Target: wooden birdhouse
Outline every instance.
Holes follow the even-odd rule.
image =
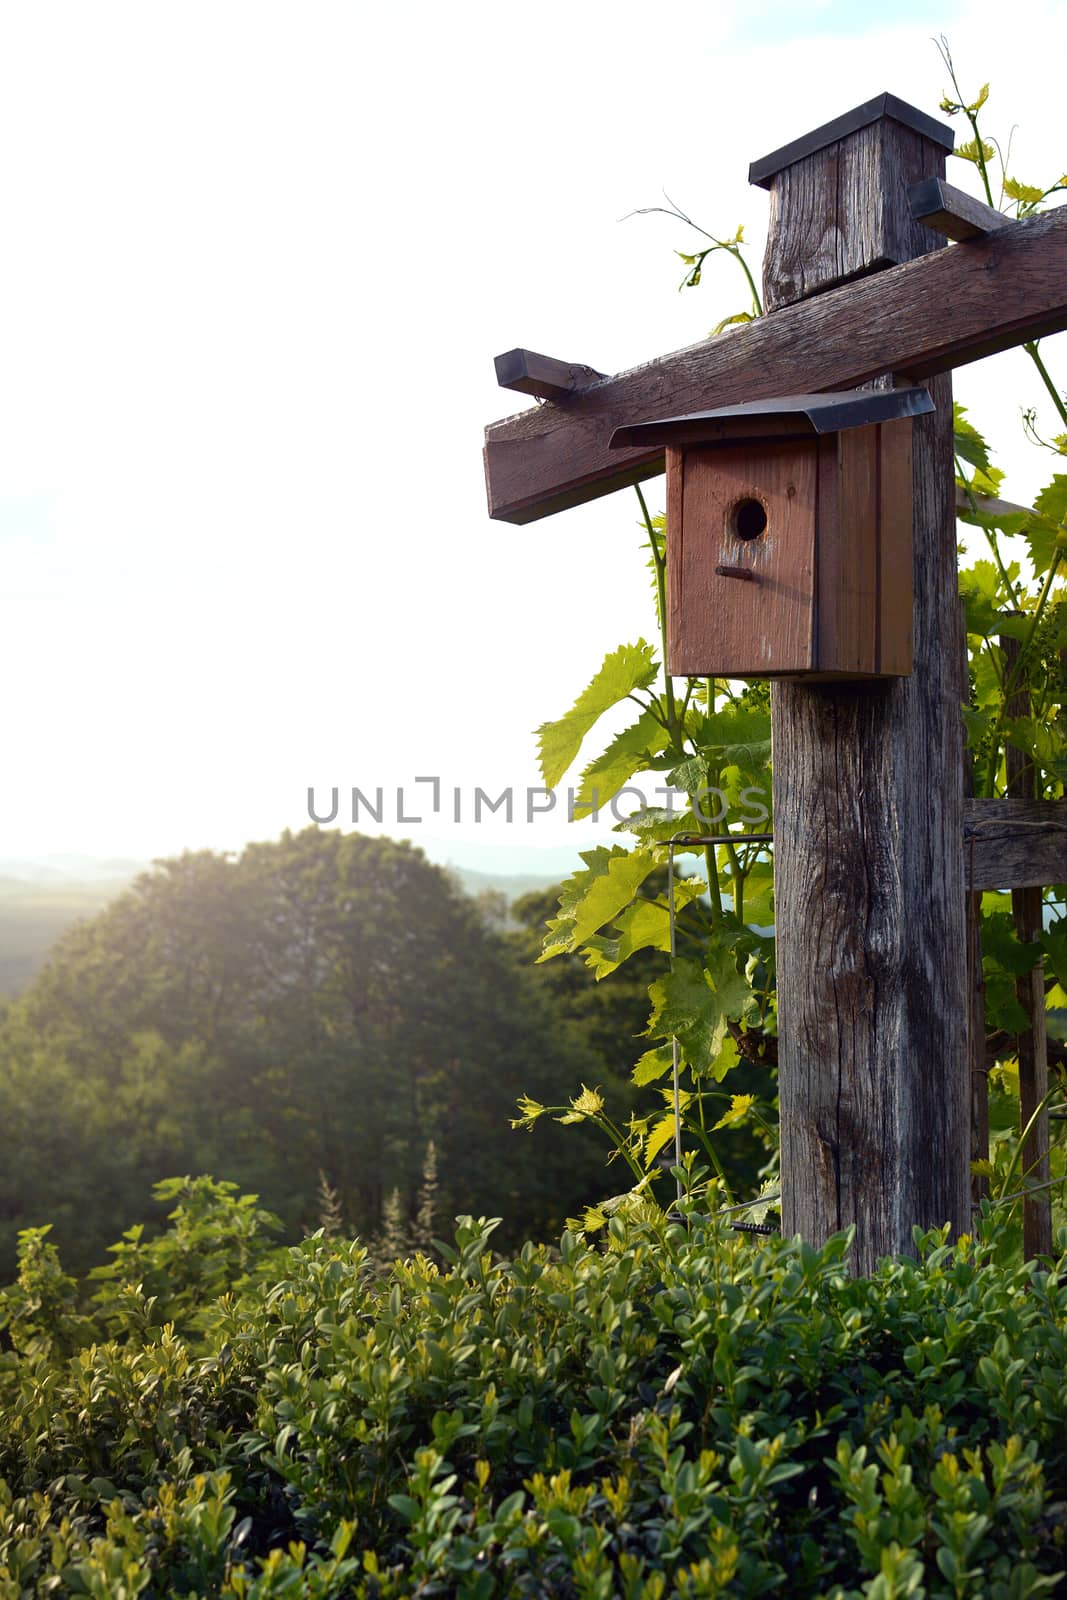
[[[615,431],[612,447],[667,449],[667,666],[671,675],[746,678],[793,676],[828,679],[906,676],[912,671],[912,418],[935,409],[925,388],[789,396],[635,425]]]

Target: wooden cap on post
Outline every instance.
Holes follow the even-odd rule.
[[[749,181],[770,191],[771,211],[764,274],[764,309],[773,310],[852,279],[943,247],[945,240],[913,218],[897,191],[928,178],[944,176],[946,153],[953,148],[954,130],[891,94],[882,94],[751,164]]]

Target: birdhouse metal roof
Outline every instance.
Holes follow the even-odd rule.
[[[610,440],[610,448],[654,448],[667,445],[738,444],[816,436],[933,412],[935,408],[928,391],[922,386],[887,390],[859,390],[767,398],[743,404],[639,423],[615,430]]]

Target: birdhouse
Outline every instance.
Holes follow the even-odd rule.
[[[787,676],[828,679],[906,676],[912,671],[912,418],[935,409],[925,388],[789,396],[639,424],[615,431],[611,447],[665,448],[667,479],[667,667],[671,675],[752,678]]]

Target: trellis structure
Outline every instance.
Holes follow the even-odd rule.
[[[764,268],[765,318],[614,377],[517,349],[497,361],[501,383],[549,402],[488,427],[485,460],[490,515],[521,525],[663,472],[662,449],[609,450],[614,430],[662,417],[789,394],[924,382],[937,410],[915,419],[912,456],[914,523],[914,667],[910,676],[867,683],[771,682],[783,1227],[816,1242],[854,1222],[856,1268],[866,1272],[882,1254],[911,1250],[913,1224],[970,1226],[973,1076],[985,1068],[972,896],[991,888],[1015,890],[1019,925],[1033,932],[1033,890],[1067,879],[1067,802],[1038,802],[1015,785],[1004,801],[966,797],[960,709],[965,651],[958,600],[950,372],[955,367],[1067,327],[1067,208],[1013,223],[944,183],[944,165],[953,130],[891,95],[883,95],[754,164],[749,178],[771,191],[770,226]],[[1037,980],[1031,984],[1032,1040],[1021,1051],[1024,1101],[1040,1099],[1043,1064]],[[1048,1207],[1027,1206],[1027,1246],[1045,1246]],[[1038,1124],[1027,1155],[1040,1160]],[[980,1087],[974,1088],[974,1122],[980,1121]]]

